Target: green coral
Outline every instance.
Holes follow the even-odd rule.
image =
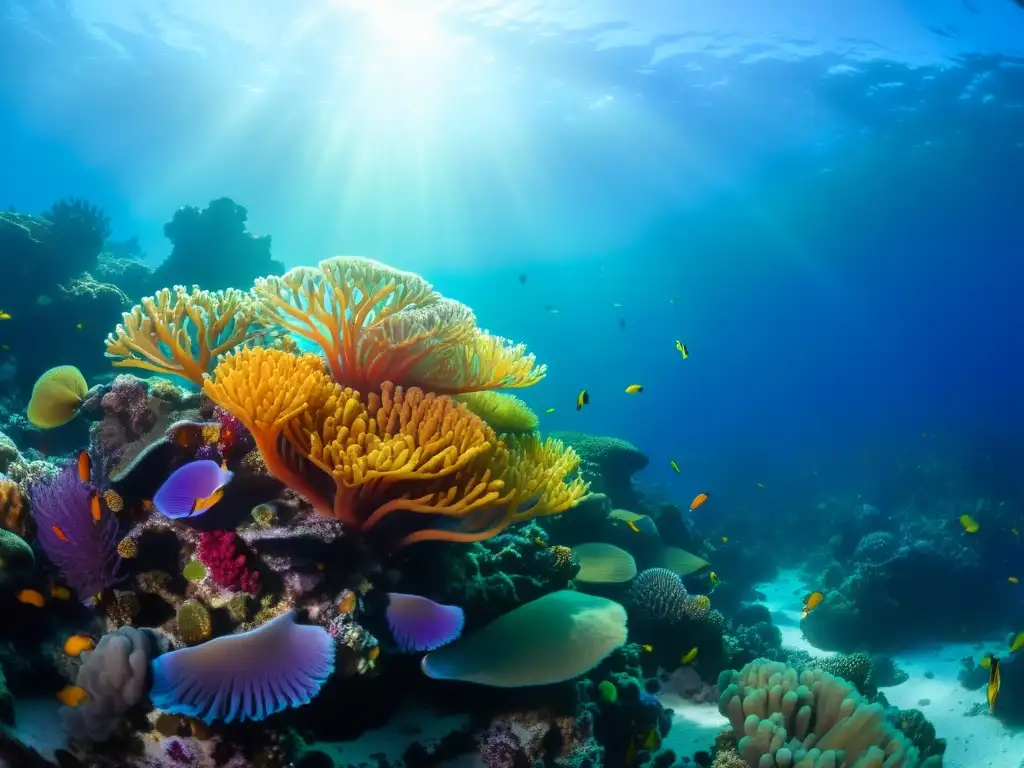
[[[614,704],[618,698],[618,691],[614,683],[605,679],[598,686],[598,692],[602,699],[610,704]]]
[[[21,578],[30,574],[34,568],[35,561],[32,549],[22,538],[7,530],[0,528],[0,586],[10,586],[15,583]]]
[[[736,750],[750,768],[773,765],[791,765],[797,768],[826,765],[842,768],[892,768],[935,768],[941,765],[941,758],[934,756],[922,760],[917,748],[886,721],[883,708],[878,704],[870,704],[847,682],[819,669],[798,672],[782,663],[757,659],[739,671],[727,670],[720,675],[718,683],[721,694],[718,710],[728,718],[739,741]]]

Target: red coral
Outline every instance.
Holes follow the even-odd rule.
[[[235,533],[230,531],[210,531],[201,533],[197,554],[198,559],[207,569],[214,583],[224,588],[243,591],[252,594],[257,594],[260,588],[258,572],[248,567],[246,556],[238,552],[239,539]]]

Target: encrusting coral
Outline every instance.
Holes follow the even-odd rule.
[[[261,299],[262,321],[268,325],[276,324],[322,348],[334,379],[361,390],[374,391],[387,381],[444,394],[531,386],[542,378],[545,371],[523,347],[477,329],[471,308],[441,296],[420,275],[404,272],[369,259],[354,257],[336,257],[321,262],[318,268],[298,267],[281,276],[257,280],[254,291]]]
[[[449,398],[393,386],[389,381],[363,398],[360,393],[332,381],[318,357],[256,347],[225,356],[204,389],[217,404],[236,415],[251,432],[270,472],[309,499],[320,513],[335,517],[356,530],[369,531],[396,512],[416,512],[397,535],[399,546],[429,539],[472,542],[493,536],[512,523],[565,511],[583,496],[587,488],[581,479],[565,480],[578,466],[578,457],[558,442],[525,435],[505,445],[479,417]]]
[[[182,286],[176,286],[172,289],[162,289],[154,296],[145,298],[129,312],[124,313],[122,322],[106,339],[106,357],[114,359],[114,367],[130,367],[183,377],[199,385],[217,357],[253,337],[257,309],[250,295],[235,289],[213,292],[193,288],[191,292]]]
[[[719,711],[729,719],[739,740],[737,751],[749,767],[776,766],[783,768],[816,768],[827,765],[836,768],[920,768],[936,763],[934,758],[921,762],[916,748],[886,722],[884,710],[880,705],[867,703],[850,683],[814,668],[800,673],[782,663],[758,659],[745,666],[741,671],[727,670],[719,676],[718,686],[721,693]]]

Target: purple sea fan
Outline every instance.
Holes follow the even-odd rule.
[[[101,502],[99,520],[94,520],[90,507],[94,488],[80,481],[75,465],[69,465],[51,479],[33,486],[31,496],[31,512],[37,528],[37,538],[42,549],[80,599],[84,600],[92,597],[120,581],[119,569],[120,561],[117,551],[119,528],[117,518]]]
[[[464,614],[462,609],[457,606],[440,604],[421,596],[398,593],[389,593],[386,614],[390,631],[400,651],[405,652],[431,651],[453,642],[461,635],[464,624]]]

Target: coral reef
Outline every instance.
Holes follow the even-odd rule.
[[[609,499],[612,507],[636,510],[641,507],[641,500],[632,484],[631,476],[648,465],[648,458],[635,446],[622,438],[592,435],[576,432],[555,432],[551,435],[574,449],[581,456],[581,471],[594,493],[604,493]]]
[[[719,709],[730,721],[734,733],[739,737],[737,751],[750,768],[775,764],[810,768],[822,759],[829,759],[833,765],[890,766],[894,768],[940,765],[940,759],[930,757],[921,762],[917,748],[887,724],[881,705],[866,703],[850,683],[819,670],[809,670],[799,673],[782,663],[756,660],[739,671],[727,670],[720,675],[718,684],[721,694]]]

